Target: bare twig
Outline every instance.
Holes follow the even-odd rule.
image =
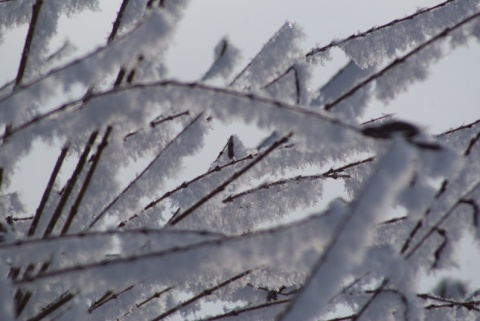
[[[233,282],[248,275],[255,270],[247,270],[237,275],[213,287],[206,289],[197,295],[186,301],[185,301],[151,320],[153,321],[157,321],[161,320],[179,310],[182,308],[191,304],[206,296],[210,295],[217,290],[224,287]]]
[[[61,215],[63,209],[67,201],[68,200],[80,173],[81,172],[96,138],[98,134],[98,131],[94,131],[91,135],[79,159],[76,167],[71,177],[68,181],[64,191],[50,220],[44,232],[43,237],[47,237],[51,234]]]
[[[246,313],[257,310],[264,309],[278,305],[284,304],[290,302],[290,299],[287,299],[283,300],[273,301],[262,304],[257,305],[249,306],[245,308],[241,308],[232,310],[223,314],[218,315],[202,319],[197,320],[199,321],[212,321],[221,319],[229,317],[233,317]]]
[[[285,72],[280,75],[263,87],[265,89],[266,89],[282,79],[292,72],[295,80],[295,94],[296,100],[295,98],[295,103],[298,104],[300,103],[301,89],[300,81],[298,73],[298,71],[295,65],[291,65]]]
[[[22,54],[20,63],[16,78],[15,83],[14,89],[18,88],[22,81],[24,76],[27,65],[28,59],[30,53],[30,49],[35,32],[41,8],[43,4],[43,0],[37,0],[32,7],[32,16]]]
[[[253,160],[248,164],[240,170],[236,172],[228,179],[197,202],[184,212],[176,217],[172,220],[167,223],[167,224],[172,226],[175,225],[186,217],[191,214],[206,202],[214,196],[221,192],[230,184],[250,169],[259,162],[265,157],[282,144],[286,143],[293,134],[290,133],[285,136],[271,145],[268,149],[261,153]]]
[[[118,319],[117,317],[117,321],[118,321],[124,318],[128,315],[132,313],[143,306],[144,305],[153,300],[161,297],[161,295],[173,289],[175,287],[170,287],[158,292],[158,291],[146,299],[134,305],[131,309],[126,312],[121,316]]]
[[[306,57],[309,58],[314,56],[317,54],[327,51],[332,48],[343,44],[351,40],[364,37],[370,34],[392,26],[399,23],[412,19],[420,15],[434,10],[442,7],[457,0],[449,0],[435,6],[418,11],[410,15],[403,18],[394,20],[386,24],[376,27],[374,27],[366,31],[355,34],[343,39],[333,41],[329,44],[323,47],[313,49],[306,54]]]
[[[476,124],[480,123],[480,119],[477,120],[468,124],[457,127],[458,128],[451,129],[437,135],[435,136],[438,137],[439,137],[454,133],[465,129],[469,129],[473,128]]]
[[[70,212],[65,222],[60,234],[66,234],[70,227],[72,222],[78,211],[81,202],[89,186],[94,173],[96,169],[102,154],[108,143],[108,139],[112,130],[112,126],[108,126],[101,143],[98,146],[97,151],[94,157],[90,168],[87,174],[84,182],[74,203],[71,208]]]
[[[32,236],[35,232],[42,214],[54,184],[67,153],[69,147],[67,146],[63,147],[54,167],[54,168],[39,205],[36,211],[32,222],[27,233],[27,236]]]
[[[95,310],[99,308],[110,301],[117,299],[120,295],[129,291],[133,289],[136,285],[134,284],[135,285],[131,285],[124,289],[118,292],[108,291],[99,299],[92,303],[88,309],[88,313],[92,313]]]
[[[109,210],[110,210],[113,205],[136,183],[153,165],[163,154],[167,150],[182,136],[186,133],[187,130],[201,118],[202,114],[203,113],[199,113],[187,126],[186,125],[180,133],[163,148],[149,164],[138,176],[127,185],[122,192],[118,195],[107,205],[104,208],[100,213],[96,215],[86,229],[86,231],[90,230],[103,216]]]
[[[467,190],[454,205],[451,206],[444,214],[427,232],[417,243],[408,254],[404,255],[406,259],[409,259],[422,245],[440,226],[456,209],[458,205],[462,204],[462,200],[465,199],[472,193],[480,186],[480,181],[478,181],[470,187]]]
[[[346,174],[341,174],[344,170],[363,164],[373,161],[375,157],[371,157],[366,159],[348,164],[342,167],[335,169],[331,168],[331,169],[321,174],[302,176],[304,175],[300,175],[292,178],[283,179],[272,182],[268,182],[256,187],[237,194],[231,195],[224,199],[222,203],[228,203],[240,198],[262,190],[266,190],[272,187],[292,183],[297,183],[301,181],[309,180],[313,180],[325,178],[331,178],[335,179],[342,178],[350,178],[350,175]]]
[[[252,58],[248,64],[239,72],[229,84],[228,86],[231,87],[236,83],[251,66],[265,49],[269,46],[272,42],[280,33],[284,27],[284,24],[267,42],[256,55],[256,56]]]
[[[341,102],[354,94],[359,90],[363,88],[370,83],[384,75],[385,73],[403,63],[433,43],[447,36],[452,32],[462,27],[480,16],[480,12],[478,12],[464,19],[458,23],[451,27],[447,27],[441,32],[427,41],[423,43],[411,51],[407,54],[401,57],[396,59],[385,67],[354,86],[348,91],[338,98],[331,102],[326,104],[324,107],[325,110],[330,110],[336,106]]]
[[[45,307],[41,309],[40,313],[39,313],[35,316],[28,319],[26,320],[29,321],[38,321],[42,320],[47,316],[54,312],[66,304],[71,300],[77,295],[79,294],[79,291],[68,291],[64,293],[63,293],[59,298],[51,303]]]
[[[129,0],[123,0],[120,8],[117,14],[117,16],[112,28],[112,29],[107,41],[107,44],[111,43],[115,38],[117,34],[119,28],[125,11],[127,6],[128,6]]]

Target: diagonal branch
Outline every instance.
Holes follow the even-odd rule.
[[[123,294],[133,289],[136,285],[134,284],[135,285],[131,285],[124,289],[118,292],[108,291],[100,298],[91,304],[89,308],[88,309],[88,313],[91,313],[105,304],[113,300],[117,299],[119,295]]]
[[[242,314],[257,310],[264,309],[278,305],[283,304],[290,302],[290,300],[288,299],[283,299],[285,300],[281,300],[269,302],[262,304],[257,305],[249,306],[245,308],[235,309],[230,311],[223,314],[218,315],[202,319],[196,320],[199,321],[212,321],[230,317],[235,317],[241,314]]]
[[[35,232],[49,197],[55,181],[68,151],[68,145],[63,147],[61,152],[54,167],[54,168],[39,205],[36,211],[26,236],[33,236]]]
[[[450,3],[458,0],[448,0],[435,6],[418,11],[410,15],[403,18],[394,20],[386,24],[376,27],[374,27],[366,31],[355,34],[343,39],[339,40],[333,41],[329,44],[323,47],[313,49],[306,54],[306,58],[310,58],[316,55],[327,51],[332,48],[343,44],[351,40],[364,37],[370,34],[392,26],[399,23],[412,19],[418,16],[423,14],[445,6]]]
[[[98,131],[94,131],[91,135],[79,159],[76,167],[74,171],[69,179],[58,204],[44,232],[43,237],[47,237],[51,235],[55,226],[57,223],[60,217],[64,207],[72,192],[75,184],[84,166],[91,149],[98,134]]]
[[[173,289],[175,287],[169,287],[165,289],[164,290],[155,292],[154,294],[140,302],[135,304],[131,309],[127,311],[121,316],[117,318],[117,321],[118,321],[124,318],[128,315],[132,313],[143,306],[144,305],[152,301],[152,300],[160,298],[163,294]]]
[[[478,12],[468,17],[451,27],[448,27],[438,34],[414,49],[407,54],[401,57],[396,59],[385,67],[379,71],[373,74],[353,87],[348,91],[338,98],[332,102],[324,105],[324,110],[331,110],[341,102],[354,94],[359,90],[363,88],[370,83],[384,75],[385,73],[403,63],[419,52],[433,43],[447,36],[452,32],[462,27],[480,16],[480,12]]]
[[[112,126],[108,126],[103,138],[101,142],[98,146],[97,151],[94,157],[90,168],[88,172],[84,182],[76,199],[65,222],[60,234],[66,234],[68,231],[73,221],[73,220],[77,213],[80,205],[87,190],[89,186],[94,173],[96,169],[102,154],[108,143],[108,139],[112,130]]]
[[[301,175],[291,178],[283,179],[272,182],[268,182],[256,187],[237,194],[231,195],[224,199],[222,203],[228,203],[234,201],[234,200],[251,194],[257,192],[261,190],[265,190],[275,186],[288,184],[291,183],[297,183],[301,181],[328,178],[338,179],[339,178],[350,178],[350,175],[346,174],[342,174],[344,170],[363,164],[373,161],[375,157],[369,157],[369,158],[359,161],[351,163],[339,168],[335,169],[331,168],[331,169],[325,172],[320,174],[312,175],[305,176]]]
[[[173,226],[175,225],[186,217],[191,214],[210,199],[216,195],[221,192],[230,184],[258,163],[265,157],[281,145],[287,142],[294,133],[289,133],[274,143],[267,149],[264,152],[260,153],[258,157],[253,160],[248,164],[240,170],[236,172],[228,179],[197,202],[184,212],[176,217],[172,220],[166,224]]]
[[[166,147],[161,150],[156,156],[140,174],[125,187],[123,191],[118,195],[107,205],[104,208],[98,215],[96,215],[86,229],[86,231],[90,230],[107,212],[107,211],[111,209],[114,204],[125,195],[132,186],[143,176],[164,153],[167,150],[184,134],[185,134],[188,129],[200,119],[203,113],[199,113],[188,125],[184,127],[182,131],[172,140],[168,143]]]
[[[37,0],[32,7],[32,16],[22,54],[20,63],[15,82],[14,89],[18,88],[22,81],[24,76],[27,65],[29,55],[31,46],[35,32],[41,8],[43,4],[43,0]]]
[[[461,196],[459,201],[458,201],[448,209],[445,213],[428,231],[418,242],[411,250],[410,252],[405,255],[405,259],[409,259],[423,244],[435,231],[439,229],[440,225],[455,211],[460,204],[464,203],[463,199],[464,200],[480,186],[480,181],[477,182],[467,189],[467,191]]]
[[[163,319],[184,307],[189,305],[197,301],[206,296],[210,295],[217,290],[226,286],[233,282],[246,276],[256,270],[247,270],[233,277],[210,288],[206,289],[197,295],[187,300],[156,317],[151,321],[158,321]]]
[[[117,14],[117,16],[112,28],[112,29],[107,41],[107,44],[111,43],[115,38],[117,34],[125,11],[127,6],[128,6],[129,0],[123,0],[120,8]]]

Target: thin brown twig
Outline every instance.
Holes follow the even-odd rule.
[[[417,294],[417,298],[418,297],[424,300],[432,300],[441,302],[446,303],[449,305],[447,306],[441,306],[437,305],[433,306],[429,306],[425,307],[427,309],[443,307],[449,307],[456,306],[465,308],[469,310],[474,310],[478,312],[480,312],[479,308],[475,307],[476,305],[480,305],[480,301],[476,300],[464,301],[459,301],[451,299],[434,296],[430,294]]]
[[[462,200],[466,198],[477,189],[480,185],[480,180],[467,189],[467,190],[454,205],[451,206],[445,213],[428,231],[417,243],[410,251],[410,252],[405,255],[405,259],[409,259],[422,245],[440,226],[456,209],[461,203],[462,205]]]
[[[17,89],[23,80],[30,52],[30,49],[37,25],[39,15],[43,4],[43,0],[37,0],[32,7],[32,14],[30,23],[27,35],[22,54],[20,64],[18,69],[17,76],[15,82],[14,89]]]
[[[57,160],[49,180],[43,194],[39,205],[36,211],[32,222],[27,233],[27,236],[31,236],[34,235],[42,214],[47,202],[54,184],[64,160],[65,160],[69,148],[67,144],[66,146],[62,148],[61,152]]]
[[[99,308],[109,302],[118,298],[118,296],[127,292],[133,289],[136,285],[137,284],[133,284],[122,290],[117,292],[109,291],[108,291],[100,298],[91,304],[89,308],[88,309],[88,313],[92,313],[95,310]]]
[[[30,318],[26,320],[28,321],[38,321],[42,320],[47,316],[54,312],[66,304],[70,301],[77,295],[81,292],[77,291],[68,291],[64,293],[58,298],[58,299],[52,302],[43,308],[42,308],[38,314]]]
[[[351,96],[364,87],[382,76],[387,72],[397,66],[400,65],[433,43],[447,36],[452,32],[462,27],[466,24],[472,21],[480,16],[480,12],[478,12],[464,19],[453,26],[446,28],[441,32],[427,41],[423,43],[405,55],[396,59],[385,67],[379,71],[373,74],[367,78],[363,80],[354,86],[348,91],[333,101],[324,105],[324,110],[330,110],[336,106],[338,106],[340,102]]]
[[[119,28],[125,11],[127,6],[128,6],[129,0],[123,0],[119,10],[115,21],[113,24],[112,29],[107,41],[107,44],[111,43],[115,38],[117,34]]]
[[[150,128],[154,128],[159,125],[165,122],[175,120],[173,119],[179,118],[183,116],[189,116],[191,111],[187,110],[182,112],[167,116],[159,119],[157,118],[151,121],[150,120],[149,126]],[[123,140],[126,141],[133,136],[138,134],[144,129],[140,128],[131,132],[124,136]]]
[[[283,304],[290,302],[290,299],[285,299],[283,300],[273,301],[257,305],[250,306],[243,308],[235,309],[225,313],[207,318],[199,319],[196,321],[212,321],[221,319],[229,317],[234,317],[239,315],[242,314],[261,309],[263,309],[278,305]]]
[[[268,148],[264,152],[260,153],[257,157],[244,167],[238,171],[233,174],[230,178],[225,181],[216,188],[209,193],[198,201],[188,209],[174,218],[174,219],[168,222],[167,225],[173,226],[185,218],[190,215],[201,206],[214,196],[221,192],[230,184],[241,176],[277,148],[281,145],[287,142],[294,133],[290,133],[275,142]]]
[[[250,154],[242,158],[230,161],[229,163],[222,165],[216,166],[212,168],[206,172],[194,178],[189,181],[185,182],[173,189],[165,193],[161,196],[148,204],[139,212],[131,216],[126,220],[119,223],[118,227],[122,227],[149,209],[153,207],[165,199],[171,196],[179,191],[189,187],[193,183],[199,180],[212,174],[220,171],[225,168],[233,166],[241,162],[252,159],[259,154],[257,153],[253,154]]]
[[[140,302],[135,304],[131,309],[125,312],[122,316],[118,317],[116,321],[119,321],[143,306],[144,305],[153,300],[161,297],[161,295],[173,289],[175,287],[171,286],[161,291],[158,291],[146,299]]]
[[[344,170],[363,164],[373,161],[375,157],[369,157],[369,158],[359,161],[351,163],[336,169],[332,168],[324,173],[312,175],[300,175],[295,177],[284,179],[279,180],[272,182],[268,182],[261,185],[237,194],[230,195],[221,202],[228,203],[240,198],[262,190],[266,190],[275,186],[287,184],[292,183],[297,183],[301,181],[308,180],[312,180],[326,178],[331,178],[335,179],[342,178],[350,178],[350,175],[345,174],[341,174]]]
[[[403,254],[406,252],[414,238],[423,225],[423,223],[427,218],[429,216],[435,201],[440,198],[440,196],[444,194],[447,190],[448,184],[448,180],[444,180],[438,190],[432,203],[425,211],[422,218],[419,219],[414,227],[410,232],[409,235],[404,242],[399,254]],[[480,130],[475,137],[470,141],[469,146],[465,149],[464,154],[463,152],[464,157],[469,157],[471,149],[475,144],[480,136]],[[448,135],[452,133],[456,132],[456,129],[447,133],[444,133],[444,135]],[[465,197],[464,197],[459,201],[460,205]],[[457,203],[455,206],[459,204]]]
[[[82,186],[74,203],[71,208],[70,212],[66,219],[63,227],[60,234],[66,234],[68,231],[77,213],[84,196],[87,190],[90,185],[91,180],[99,162],[102,154],[106,147],[108,143],[108,139],[112,130],[112,126],[108,126],[101,142],[98,146],[96,152],[89,170]]]
[[[417,11],[415,13],[400,19],[396,19],[378,27],[374,27],[366,31],[355,34],[343,39],[333,41],[329,44],[323,47],[311,49],[305,56],[308,58],[315,56],[317,54],[327,51],[332,48],[343,44],[351,40],[364,37],[370,34],[392,26],[405,21],[410,20],[420,15],[434,10],[442,7],[448,4],[458,0],[449,0],[432,7]]]
[[[282,26],[267,42],[255,56],[249,62],[234,78],[229,84],[228,87],[232,87],[240,78],[250,67],[256,60],[259,56],[272,42],[279,34],[281,32],[285,25],[282,25]]]
[[[176,143],[178,139],[186,133],[201,117],[203,113],[199,113],[190,123],[183,128],[181,132],[168,143],[155,157],[136,178],[131,181],[113,200],[104,207],[100,213],[93,217],[92,221],[87,225],[86,231],[90,230],[111,208],[121,197],[127,193],[130,188],[147,172],[148,172],[153,165],[172,145]]]
[[[94,131],[91,135],[78,161],[77,165],[68,181],[65,189],[49,222],[43,234],[43,237],[47,237],[52,234],[53,230],[59,219],[66,203],[69,198],[71,193],[78,178],[87,160],[87,157],[91,149],[98,134],[98,131]]]
[[[468,124],[457,127],[453,129],[448,130],[442,133],[435,135],[435,137],[439,137],[454,133],[465,129],[469,129],[473,128],[476,124],[480,123],[480,119],[476,120],[475,121]]]
[[[159,321],[172,314],[184,307],[189,305],[197,301],[206,296],[210,295],[217,290],[226,286],[231,283],[248,275],[257,269],[253,269],[251,270],[247,270],[230,278],[225,281],[220,283],[217,285],[207,289],[198,294],[186,301],[185,301],[152,319],[152,321]]]

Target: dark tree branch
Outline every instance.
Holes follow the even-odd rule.
[[[271,44],[273,40],[277,37],[284,26],[282,26],[267,42],[257,54],[250,61],[234,78],[227,87],[232,87],[243,75],[251,66],[265,49]]]
[[[21,83],[23,79],[27,65],[28,59],[30,53],[30,49],[35,32],[41,8],[43,4],[43,0],[37,0],[32,8],[32,16],[22,54],[20,63],[16,78],[15,83],[14,89],[17,89]]]
[[[98,134],[98,131],[94,131],[91,135],[79,159],[76,167],[70,178],[67,183],[66,187],[59,202],[43,234],[44,239],[52,234],[53,230],[59,219],[68,199],[81,172],[85,163],[96,138]]]
[[[221,319],[229,317],[233,317],[246,313],[253,311],[272,307],[277,305],[284,304],[290,302],[290,299],[287,299],[283,300],[273,301],[262,304],[257,305],[249,306],[245,308],[241,308],[232,310],[223,314],[218,315],[202,319],[198,319],[198,321],[212,321]]]
[[[185,134],[188,129],[200,119],[203,113],[200,113],[186,126],[183,129],[178,135],[165,146],[147,166],[138,176],[127,185],[122,192],[118,195],[106,206],[104,208],[99,214],[95,216],[87,228],[86,231],[90,230],[107,212],[118,200],[122,198],[123,195],[144,175],[163,154],[166,150],[170,148],[179,138]]]
[[[125,11],[128,5],[129,1],[130,0],[123,0],[120,8],[117,14],[117,16],[110,34],[107,41],[107,44],[111,43],[115,38],[117,34]]]
[[[60,308],[66,304],[70,301],[77,295],[79,294],[79,291],[70,291],[63,293],[59,298],[51,303],[45,307],[41,309],[40,313],[35,316],[31,318],[27,319],[27,321],[38,321],[42,320],[46,317]]]
[[[241,176],[274,150],[284,143],[286,143],[293,134],[290,133],[278,140],[263,152],[259,154],[256,158],[240,170],[236,172],[228,179],[197,202],[184,212],[176,217],[172,220],[166,224],[173,226],[191,214],[210,199],[216,195],[221,192],[230,184]]]
[[[383,279],[379,287],[373,291],[373,293],[367,301],[354,316],[351,320],[353,321],[357,321],[365,312],[372,303],[381,293],[387,285],[389,281],[386,277],[385,279]]]
[[[346,38],[339,40],[333,41],[329,44],[323,47],[313,49],[306,54],[306,58],[313,57],[318,54],[327,51],[332,48],[343,44],[351,40],[364,37],[370,34],[384,29],[405,21],[410,20],[418,16],[442,7],[457,0],[449,0],[435,6],[421,10],[420,10],[415,13],[410,15],[403,18],[394,20],[386,24],[376,27],[374,27],[366,31],[352,35]]]
[[[468,188],[466,192],[461,196],[459,201],[458,201],[448,209],[445,213],[427,232],[417,243],[411,250],[408,254],[405,255],[405,259],[409,259],[423,244],[441,225],[456,209],[458,205],[462,204],[462,200],[465,199],[472,193],[480,186],[480,181],[477,181],[472,187]]]
[[[429,305],[424,308],[428,310],[438,308],[445,308],[460,307],[465,308],[468,310],[474,310],[480,313],[480,309],[475,306],[480,305],[480,301],[476,300],[464,301],[458,301],[446,298],[445,298],[434,296],[430,294],[417,294],[417,298],[418,297],[424,300],[432,300],[434,301],[446,303],[447,304],[441,305]]]
[[[448,238],[447,233],[445,229],[436,228],[435,231],[443,238],[442,242],[435,251],[434,254],[434,261],[431,266],[431,270],[432,269],[438,268],[439,260],[440,262],[442,252],[445,248],[446,247],[448,242]]]
[[[366,159],[348,164],[342,167],[335,169],[331,169],[321,174],[312,175],[304,176],[302,175],[291,178],[278,180],[273,182],[268,182],[256,187],[237,194],[231,195],[224,199],[222,203],[229,203],[237,199],[251,194],[263,190],[267,190],[273,187],[293,183],[298,183],[305,180],[313,180],[327,178],[331,178],[335,179],[342,178],[350,178],[350,175],[346,174],[342,174],[344,170],[366,163],[373,161],[375,157],[371,157]]]
[[[94,157],[90,168],[87,174],[84,182],[74,203],[71,208],[70,212],[65,222],[60,234],[66,234],[68,231],[73,221],[73,220],[77,213],[84,196],[89,186],[94,173],[100,160],[102,154],[108,143],[108,139],[112,130],[112,126],[108,126],[101,142],[98,146],[97,151]]]
[[[120,295],[129,291],[133,289],[136,285],[134,284],[135,285],[131,285],[124,289],[118,292],[108,291],[99,299],[92,303],[88,309],[88,313],[91,313],[105,304],[113,300],[116,300]]]
[[[68,145],[63,147],[61,152],[57,160],[52,173],[45,189],[41,200],[27,233],[27,236],[32,236],[34,235],[42,214],[43,214],[44,209],[49,197],[55,181],[68,151]]]
[[[157,299],[161,297],[161,295],[173,289],[175,287],[169,287],[159,292],[158,291],[146,299],[134,305],[131,309],[126,312],[121,316],[118,319],[117,317],[117,321],[118,321],[124,318],[128,315],[132,313],[146,304],[155,299]]]
[[[480,209],[478,204],[476,200],[472,199],[461,199],[460,202],[460,204],[464,204],[469,205],[472,209],[473,210],[472,217],[473,218],[472,221],[474,227],[477,228],[479,224],[480,218]]]
[[[480,123],[480,119],[478,120],[477,120],[468,124],[457,127],[458,128],[451,129],[437,135],[435,136],[438,137],[439,137],[451,134],[465,129],[469,129],[473,128],[476,124]]]
[[[296,91],[295,98],[295,103],[298,104],[300,103],[301,89],[300,81],[297,69],[295,65],[291,65],[285,72],[280,75],[263,87],[265,89],[273,85],[287,76],[292,72],[295,80],[295,93]]]
[[[217,290],[226,286],[233,282],[246,276],[253,272],[255,270],[247,270],[237,275],[213,287],[206,289],[200,293],[176,306],[161,314],[153,319],[151,321],[157,321],[161,320],[174,313],[182,308],[187,306],[201,299],[206,296],[210,295]]]
[[[341,96],[336,99],[332,102],[326,104],[324,107],[325,110],[330,110],[339,105],[340,102],[353,95],[359,90],[363,88],[375,80],[383,76],[387,72],[392,69],[402,64],[413,56],[414,56],[425,48],[429,46],[435,42],[447,36],[452,32],[460,28],[479,17],[480,17],[480,12],[478,12],[468,17],[451,27],[448,27],[438,34],[414,49],[407,54],[401,57],[396,59],[385,67],[379,71],[373,74],[364,80],[361,81]]]
[[[161,118],[156,118],[149,123],[150,128],[154,128],[159,125],[165,122],[174,120],[181,117],[190,115],[190,111],[186,110],[188,111],[186,111],[171,115]],[[133,136],[134,136],[142,131],[144,129],[138,129],[136,130],[131,132],[124,136],[123,140],[126,141]]]

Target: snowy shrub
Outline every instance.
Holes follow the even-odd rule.
[[[480,153],[480,120],[433,136],[417,125],[388,114],[363,123],[362,117],[373,99],[390,102],[416,82],[427,79],[429,67],[448,53],[480,35],[480,8],[478,0],[451,0],[304,53],[298,45],[304,34],[296,23],[285,23],[240,72],[235,73],[241,52],[230,38],[219,39],[211,67],[194,83],[170,78],[165,57],[189,1],[183,0],[123,0],[104,46],[73,60],[68,44],[53,53],[50,44],[60,17],[98,8],[97,0],[0,0],[0,32],[13,26],[28,25],[17,77],[0,88],[0,277],[0,320],[283,320],[472,320],[480,316],[479,290],[457,280],[444,281],[429,292],[420,291],[418,284],[424,276],[456,266],[461,239],[467,234],[479,241]],[[48,152],[58,153],[34,214],[24,210],[25,202],[13,188],[20,162],[41,142],[52,145]],[[219,125],[235,123],[272,132],[255,149],[244,144],[241,133],[224,138],[214,155],[205,152],[206,143]],[[342,49],[351,61],[318,91],[308,87],[317,62],[328,64],[331,48]],[[209,157],[211,166],[184,180],[185,162],[193,157]],[[340,181],[347,193],[322,204],[326,187]]]

